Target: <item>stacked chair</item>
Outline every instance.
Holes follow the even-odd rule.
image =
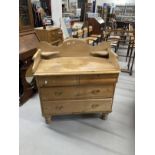
[[[107,30],[103,32],[105,42],[106,41],[110,41],[111,43],[111,47],[115,49],[115,53],[116,53],[119,47],[119,45],[121,38],[121,34],[115,32],[118,32],[116,31],[115,31],[110,28],[107,28],[109,29],[105,29]]]
[[[101,43],[102,38],[101,40],[101,35],[98,35],[92,34],[92,26],[87,26],[89,27],[85,27],[76,31],[73,32],[73,38],[80,38],[89,44],[94,46],[94,45],[99,43],[100,41]]]
[[[135,37],[134,36],[130,38],[127,50],[126,58],[127,64],[127,69],[125,70],[126,69],[122,69],[123,72],[126,72],[130,74],[128,75],[132,75],[132,71],[135,58]]]

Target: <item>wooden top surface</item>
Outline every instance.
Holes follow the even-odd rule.
[[[59,29],[59,27],[53,26],[46,26],[46,29],[43,29],[43,27],[39,27],[34,29],[35,30],[47,30],[47,31]]]
[[[102,58],[93,57],[89,56],[91,57],[63,57],[55,58],[47,60],[41,60],[37,70],[36,69],[35,75],[60,75],[77,74],[87,74],[106,73],[116,73],[120,72],[118,70],[113,63],[107,60]]]
[[[100,74],[115,73],[119,73],[120,71],[116,54],[111,51],[110,43],[106,42],[97,46],[91,46],[86,43],[85,42],[78,39],[71,39],[64,41],[62,45],[60,46],[52,46],[49,44],[43,42],[41,43],[37,52],[33,57],[34,61],[33,70],[34,75],[44,76],[45,75],[73,75],[78,74],[76,75],[83,74]],[[109,53],[109,58],[97,57],[91,54],[93,53],[95,52],[100,54],[101,53],[106,51]],[[51,55],[50,52],[53,53],[57,53],[53,55]]]
[[[22,54],[25,52],[32,51],[30,50],[36,49],[37,49],[37,48],[39,41],[35,33],[33,32],[29,33],[25,33],[27,34],[20,36],[19,41],[19,53]]]

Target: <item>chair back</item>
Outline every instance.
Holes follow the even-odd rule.
[[[79,29],[81,30],[78,30],[77,35],[78,33],[78,38],[83,38],[83,30]]]

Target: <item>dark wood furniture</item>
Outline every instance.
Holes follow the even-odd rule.
[[[24,102],[25,102],[33,95],[36,90],[36,88],[34,80],[31,81],[31,83],[28,83],[26,79],[26,73],[32,64],[32,57],[36,51],[37,49],[37,45],[39,41],[37,37],[34,32],[33,20],[32,11],[31,1],[29,0],[19,0],[19,102],[21,106]]]
[[[111,48],[109,43],[104,42],[103,44],[96,46],[91,46],[79,39],[69,39],[64,41],[62,45],[57,47],[51,47],[51,51],[47,49],[45,49],[51,52],[45,52],[39,49],[33,58],[34,60],[33,71],[36,78],[40,98],[42,114],[44,116],[47,123],[51,123],[51,116],[58,115],[70,114],[87,113],[101,113],[103,120],[112,110],[113,100],[115,88],[118,77],[120,70],[118,63],[116,54],[112,52]]]
[[[21,105],[29,99],[36,91],[36,85],[34,79],[29,84],[26,80],[26,73],[29,68],[32,64],[33,62],[32,57],[37,50],[37,46],[39,42],[38,38],[37,37],[34,32],[35,31],[26,31],[28,32],[20,33],[19,42],[19,89],[20,105]]]
[[[32,10],[31,1],[29,0],[19,0],[19,28],[20,32],[26,31],[30,31],[33,30],[34,26],[33,25],[33,17]]]
[[[130,74],[128,75],[132,75],[132,73],[135,57],[135,42],[134,38],[130,40],[128,46],[126,57],[127,65],[127,69],[121,69],[122,72],[126,72]]]
[[[103,21],[101,20],[104,20],[100,18],[102,17],[97,17],[99,18],[88,18],[88,25],[91,25],[93,27],[92,34],[97,34],[102,35],[103,31],[105,27],[105,25]]]

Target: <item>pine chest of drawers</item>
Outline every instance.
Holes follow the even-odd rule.
[[[117,64],[117,59],[110,61],[112,59],[108,58],[109,59],[94,57],[89,55],[90,50],[94,50],[88,45],[81,41],[72,39],[64,42],[62,46],[58,48],[59,53],[57,57],[54,57],[50,59],[41,59],[42,51],[38,50],[38,51],[34,57],[35,62],[33,67],[34,71],[34,75],[36,79],[41,103],[41,107],[42,113],[47,123],[50,123],[52,115],[76,114],[81,113],[101,113],[103,118],[112,111],[112,108],[114,92],[119,73],[119,67]],[[84,45],[87,52],[80,54],[80,51],[77,55],[74,48],[74,52],[70,53],[71,49],[66,47],[66,45],[70,47],[77,44],[82,46]],[[115,54],[110,53],[112,57]]]

